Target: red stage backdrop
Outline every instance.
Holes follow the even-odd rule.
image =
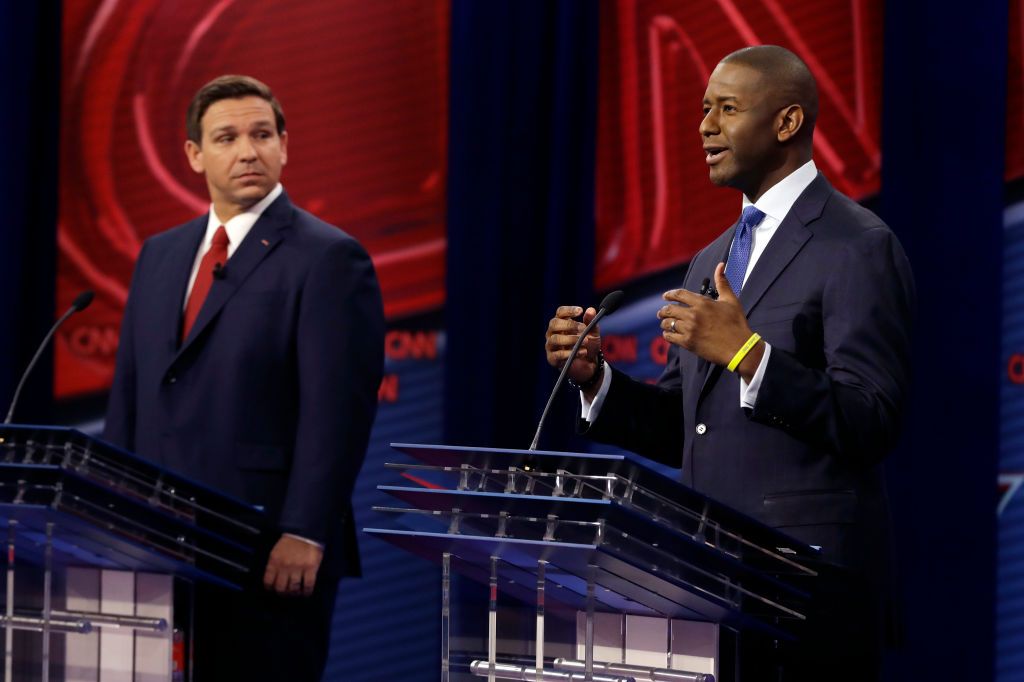
[[[882,0],[847,1],[829,0],[767,0],[614,0],[601,4],[601,59],[598,134],[596,287],[607,290],[634,277],[688,262],[695,252],[735,221],[740,211],[740,199],[731,191],[711,188],[698,131],[707,78],[721,56],[746,45],[779,44],[793,50],[807,62],[819,82],[821,111],[815,136],[815,162],[836,187],[858,200],[878,191],[880,178],[880,108],[882,77]]]
[[[209,209],[204,181],[188,168],[183,151],[185,107],[197,87],[223,73],[247,73],[267,82],[282,103],[290,132],[289,163],[282,179],[293,201],[358,237],[373,256],[382,283],[386,310],[391,319],[439,307],[444,301],[445,210],[449,4],[444,0],[392,0],[384,4],[354,0],[306,0],[297,4],[276,0],[80,0],[64,2],[59,247],[57,307],[63,311],[81,289],[94,288],[98,298],[90,309],[70,320],[56,339],[55,396],[65,398],[106,390],[111,379],[119,325],[135,258],[144,239]]]

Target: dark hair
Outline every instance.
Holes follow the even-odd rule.
[[[201,120],[208,108],[217,101],[254,96],[261,98],[269,103],[274,113],[277,131],[279,135],[285,131],[285,119],[281,106],[267,85],[252,77],[241,75],[222,75],[202,86],[193,97],[188,107],[186,115],[186,131],[188,139],[201,145],[202,131]]]

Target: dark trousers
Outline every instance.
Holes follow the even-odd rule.
[[[194,658],[195,682],[268,681],[320,682],[328,655],[330,628],[339,581],[320,577],[311,597],[280,596],[258,585],[237,592],[206,584],[196,587],[195,609]]]
[[[767,636],[748,632],[739,634],[737,682],[875,682],[879,680],[884,637],[884,601],[877,587],[872,587],[868,581],[826,565],[814,585],[811,605],[806,622],[781,624],[797,635],[797,641],[777,641]]]

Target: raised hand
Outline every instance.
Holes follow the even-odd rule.
[[[752,333],[741,305],[724,274],[725,263],[719,263],[715,271],[714,278],[719,297],[715,300],[684,289],[677,289],[666,292],[662,297],[671,303],[664,306],[657,313],[664,338],[669,342],[686,349],[712,363],[726,366]],[[749,383],[760,363],[764,350],[763,342],[759,342],[740,363],[737,372]]]
[[[571,350],[585,326],[597,315],[596,308],[590,307],[585,310],[578,306],[559,306],[547,327],[545,348],[547,360],[552,367],[561,368],[569,356]],[[595,327],[584,342],[572,365],[567,376],[578,384],[584,384],[593,377],[597,368],[597,360],[601,342],[599,327]]]

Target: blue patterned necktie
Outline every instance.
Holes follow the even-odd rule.
[[[735,293],[739,294],[741,290],[751,254],[752,244],[752,231],[766,215],[753,205],[748,205],[743,211],[734,236],[725,270],[725,275]]]

